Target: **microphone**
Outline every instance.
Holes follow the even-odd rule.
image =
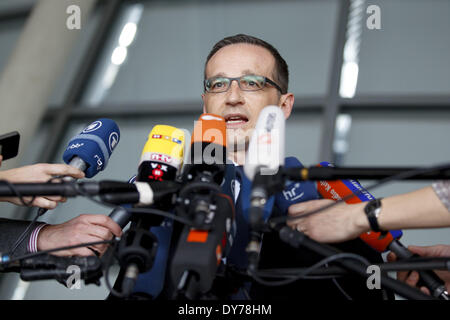
[[[177,210],[177,215],[187,216],[196,222],[196,228],[184,226],[178,241],[171,263],[171,277],[176,289],[175,295],[190,299],[196,299],[199,294],[204,294],[211,288],[217,269],[220,264],[228,245],[227,238],[230,234],[234,217],[234,207],[232,199],[228,196],[221,193],[220,185],[225,177],[226,149],[226,123],[222,117],[212,114],[202,114],[195,124],[191,141],[190,162],[183,171],[183,183],[185,187],[180,191],[179,196],[181,200]]]
[[[226,124],[224,118],[218,115],[205,113],[200,116],[198,121],[195,122],[193,133],[191,140],[191,144],[189,156],[189,163],[186,163],[182,170],[183,172],[182,181],[198,181],[214,183],[220,185],[224,179],[226,163]]]
[[[149,134],[148,139],[142,151],[140,162],[138,168],[137,181],[151,182],[152,181],[174,181],[177,173],[179,170],[183,162],[184,144],[184,131],[175,127],[164,125],[156,125]]]
[[[283,190],[284,182],[279,169],[284,163],[285,127],[285,118],[284,114],[278,106],[267,106],[261,112],[258,118],[255,129],[251,137],[244,167],[244,171],[246,175],[252,182],[252,187],[250,198],[249,219],[251,230],[250,240],[247,249],[249,263],[247,268],[251,274],[256,270],[258,263],[262,237],[261,231],[264,223],[264,208],[270,196]]]
[[[156,125],[151,131],[142,151],[139,163],[137,176],[133,177],[129,180],[130,183],[141,182],[152,182],[173,181],[183,162],[183,158],[185,142],[185,131],[171,126],[163,125]],[[127,225],[131,218],[131,213],[123,208],[116,208],[110,213],[110,217],[123,228]],[[165,199],[158,199],[158,205],[162,208],[170,208],[172,198],[170,192]]]
[[[127,226],[130,221],[132,214],[132,213],[127,210],[126,211],[126,207],[131,207],[130,203],[125,205],[122,205],[115,208],[109,215],[110,218],[114,221],[123,229]],[[136,175],[134,175],[134,176],[130,178],[128,182],[129,184],[133,184],[136,180]]]
[[[87,178],[91,178],[106,167],[107,163],[112,152],[117,145],[120,139],[120,131],[116,123],[110,119],[102,118],[93,122],[85,128],[81,133],[70,140],[66,149],[63,155],[63,159],[65,163],[78,169],[84,172]],[[68,175],[62,179],[67,182],[75,181],[76,180]],[[40,208],[37,215],[41,216],[47,212],[47,209]]]
[[[105,169],[112,152],[117,145],[120,139],[120,132],[116,123],[110,119],[102,118],[93,122],[88,126],[78,135],[74,137],[70,140],[66,149],[63,155],[63,159],[65,163],[78,169],[85,172],[86,177],[90,178],[94,176],[99,172]],[[73,181],[72,177],[65,177],[64,181]]]
[[[123,203],[143,205],[151,205],[165,199],[180,189],[179,183],[168,181],[157,183],[137,182],[134,184],[118,181],[104,180],[106,181],[98,181],[71,183],[64,182],[56,183],[25,183],[9,184],[0,182],[0,196],[5,197],[10,197],[14,196],[16,191],[25,196],[55,196],[72,197],[80,195],[87,196],[99,196],[103,201],[114,204],[119,204]],[[10,189],[11,184],[15,190]]]
[[[310,181],[287,181],[286,186],[282,192],[275,195],[275,205],[283,212],[287,212],[288,208],[292,205],[298,203],[306,201],[319,199],[319,195],[315,183]],[[294,157],[286,157],[284,168],[299,168],[303,167],[302,163],[298,159]]]
[[[147,216],[139,218],[136,224],[124,236],[123,245],[119,254],[121,263],[125,270],[124,278],[122,284],[123,290],[127,295],[132,292],[142,292],[154,297],[158,296],[162,290],[164,284],[165,272],[170,246],[173,224],[172,220],[153,216]],[[160,185],[164,186],[170,183],[174,184],[177,173],[182,165],[185,141],[185,134],[183,130],[168,125],[156,125],[150,133],[142,152],[135,184],[150,183],[156,186]],[[158,201],[153,203],[153,206],[163,210],[171,210],[174,202],[174,196],[177,188]],[[110,216],[121,221],[129,221],[132,213],[126,212],[113,212]],[[137,241],[141,236],[151,240],[146,243]],[[155,244],[164,246],[153,251]],[[141,251],[149,248],[145,254]],[[129,242],[132,246],[126,246]]]
[[[362,187],[358,181],[354,180],[343,180],[323,181],[317,181],[317,190],[322,197],[326,199],[331,199],[335,201],[340,200],[352,194],[356,194],[355,196],[347,200],[345,202],[351,204],[353,203],[357,203],[374,200],[375,198],[366,190]],[[377,251],[382,252],[389,250],[389,245],[396,239],[402,238],[402,230],[391,230],[386,233],[376,232],[371,231],[360,235],[361,240]],[[327,162],[322,162],[318,165],[321,167],[332,167],[333,165]]]
[[[371,194],[360,185],[358,181],[350,179],[350,180],[317,181],[317,186],[319,193],[326,199],[331,199],[336,201],[344,198],[352,194],[357,195],[345,201],[348,203],[358,203],[368,201],[375,199]],[[414,256],[399,240],[402,235],[402,230],[390,230],[386,232],[367,232],[360,235],[360,239],[379,252],[390,250],[396,254],[401,259],[407,259]],[[433,296],[445,300],[450,300],[444,282],[432,271],[418,271],[420,276],[420,284],[428,287]],[[327,162],[320,162],[319,167],[333,167],[333,165]]]

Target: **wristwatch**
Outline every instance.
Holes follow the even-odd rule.
[[[381,210],[381,198],[373,200],[369,202],[368,202],[364,209],[365,213],[367,216],[371,230],[375,232],[383,232],[379,227],[378,220]]]

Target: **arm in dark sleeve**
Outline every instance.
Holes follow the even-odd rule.
[[[0,218],[0,252],[3,253],[10,251],[17,240],[20,236],[26,229],[31,221],[15,220]],[[19,246],[15,251],[14,256],[22,255],[28,253],[27,247],[30,239],[31,231],[30,233]]]

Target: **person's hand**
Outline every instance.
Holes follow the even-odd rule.
[[[330,243],[337,242],[341,242],[356,238],[368,228],[368,222],[363,210],[363,204],[356,204],[348,205],[345,203],[341,203],[321,212],[304,218],[292,220],[288,220],[287,225],[304,233],[311,238],[317,241]],[[319,200],[313,200],[291,205],[288,210],[289,217],[297,217],[334,203],[334,200],[324,199]]]
[[[104,215],[84,214],[59,225],[47,225],[40,230],[37,241],[37,250],[41,251],[63,247],[76,245],[84,243],[110,240],[115,236],[119,237],[123,234],[120,226],[109,217]],[[107,249],[108,244],[102,244],[89,247],[93,249],[85,247],[81,247],[69,250],[51,252],[52,254],[60,256],[88,256],[96,254],[92,250],[98,252],[102,256]]]
[[[0,168],[2,163],[3,158],[2,154],[1,156],[0,154]]]
[[[85,176],[83,172],[71,166],[64,164],[51,164],[41,163],[3,171],[0,171],[0,180],[6,180],[12,183],[44,183],[56,176],[70,176],[79,179]],[[31,206],[39,207],[47,209],[53,209],[57,206],[58,202],[66,202],[65,198],[58,196],[47,196],[43,197],[36,197],[30,205]],[[0,201],[7,201],[17,205],[23,205],[19,198],[5,197],[7,198],[0,198]],[[29,202],[32,197],[24,197],[25,202]]]
[[[414,253],[424,257],[450,257],[450,245],[435,245],[433,246],[408,246],[409,250]],[[404,282],[413,287],[417,287],[417,284],[419,280],[419,274],[415,271],[411,272],[407,271],[397,272],[397,279]],[[445,283],[446,288],[449,293],[450,290],[450,271],[446,271],[434,270],[434,271]],[[386,258],[390,262],[396,261],[397,259],[396,255],[391,251]],[[420,290],[426,294],[430,295],[428,288],[424,287],[420,287]]]

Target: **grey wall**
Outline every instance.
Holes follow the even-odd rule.
[[[358,166],[362,164],[369,166],[401,166],[408,167],[437,165],[450,162],[450,114],[450,110],[436,115],[425,111],[404,113],[400,111],[393,111],[380,113],[357,111],[352,113],[352,128],[350,134],[350,148],[344,162],[348,166]],[[450,228],[440,229],[405,230],[402,242],[407,245],[429,245],[441,243],[450,245]],[[395,182],[379,188],[370,193],[377,197],[383,197],[415,190],[430,184],[429,182]],[[365,182],[365,185],[371,185],[373,181]]]
[[[373,5],[379,5],[381,12],[381,30],[371,30],[363,28],[360,58],[360,72],[356,95],[409,94],[450,94],[450,39],[448,35],[450,31],[450,0],[433,0],[429,1],[417,0],[375,0],[367,3]]]
[[[223,37],[239,33],[246,33],[263,38],[277,47],[289,63],[291,74],[291,90],[298,95],[325,95],[329,67],[332,57],[334,26],[336,22],[337,1],[277,1],[276,5],[270,1],[260,1],[256,6],[254,1],[193,1],[170,3],[159,1],[150,1],[145,4],[142,19],[139,25],[135,42],[129,47],[127,60],[123,64],[111,89],[103,102],[121,104],[133,102],[157,103],[171,101],[176,102],[199,101],[202,89],[203,69],[204,61],[213,44]],[[108,62],[113,46],[104,51],[104,61]],[[110,42],[116,44],[118,34],[114,33]],[[174,90],[173,83],[183,84]],[[87,103],[92,92],[88,92],[86,96]],[[104,67],[100,65],[97,72],[102,72]],[[295,37],[288,36],[295,30]]]

